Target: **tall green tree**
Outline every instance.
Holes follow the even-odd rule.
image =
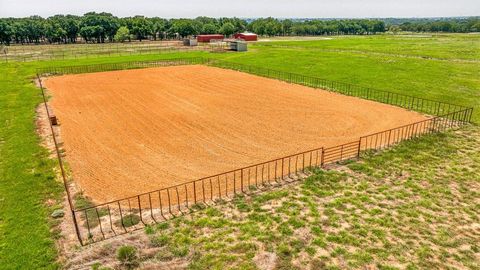
[[[206,23],[208,24],[204,24],[201,31],[201,34],[212,34],[220,32],[217,30],[219,29],[216,25],[211,23]]]
[[[157,17],[154,17],[149,20],[152,22],[153,28],[153,36],[154,40],[156,40],[158,36],[158,38],[162,39],[166,38],[166,34],[168,29],[170,26],[169,20]]]
[[[45,19],[39,16],[32,16],[25,20],[26,23],[24,24],[26,37],[27,37],[27,41],[30,43],[40,43],[45,34]]]
[[[105,36],[105,32],[102,26],[95,25],[93,26],[84,26],[80,29],[79,33],[82,38],[87,42],[102,42],[102,38],[106,37]]]
[[[232,23],[228,22],[224,24],[223,24],[219,30],[220,33],[228,37],[232,35],[235,31],[235,27]]]
[[[154,26],[152,22],[143,16],[136,16],[131,19],[131,25],[129,29],[131,34],[133,34],[137,40],[141,41],[148,38],[149,36],[153,36],[154,30]]]
[[[10,24],[7,20],[1,19],[0,20],[0,44],[3,44],[10,45],[10,44],[13,39],[14,34],[12,26]]]
[[[65,42],[75,43],[79,33],[80,27],[80,22],[81,20],[79,16],[69,15],[63,16],[65,15],[56,15],[51,17],[50,17],[46,20],[51,21],[53,21],[59,24],[61,27],[65,32],[66,39]]]
[[[114,40],[120,42],[125,42],[126,40],[130,40],[130,33],[129,29],[125,26],[123,26],[118,29],[116,34],[115,35]]]
[[[61,25],[58,21],[51,19],[47,19],[46,23],[45,24],[45,36],[50,43],[62,42],[66,42],[67,38],[67,32],[63,29]]]
[[[198,34],[200,32],[198,28],[197,30],[196,24],[192,21],[194,20],[186,19],[174,19],[172,23],[170,30],[171,33],[174,33],[179,35],[179,37],[187,37],[189,36]]]
[[[292,20],[288,19],[286,19],[281,21],[282,35],[290,35],[292,32],[292,28],[293,24]]]
[[[103,12],[102,13],[90,12],[83,16],[81,24],[81,28],[88,27],[82,32],[93,32],[93,36],[89,38],[95,38],[97,42],[104,42],[108,38],[109,41],[113,41],[115,35],[119,27],[118,18],[114,17],[112,14]]]

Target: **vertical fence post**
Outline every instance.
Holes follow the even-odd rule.
[[[234,170],[233,173],[233,181],[234,191],[234,195],[236,195],[236,174]],[[263,169],[262,171],[262,180],[263,178]]]
[[[197,202],[196,193],[196,181],[194,181],[193,184],[194,199],[194,204],[198,203]]]
[[[361,148],[361,144],[363,137],[360,137],[357,151],[357,159],[361,158],[360,157]]]
[[[321,157],[321,162],[320,167],[324,168],[322,167],[324,167],[324,162],[325,150],[322,146]]]
[[[141,221],[145,226],[144,220],[143,222],[142,211],[140,199],[140,196],[139,195],[137,196],[139,211],[139,216]]]
[[[281,179],[284,180],[284,158],[282,158],[281,169]]]
[[[241,171],[241,177],[240,175],[241,179],[241,192],[244,193],[244,189],[243,185],[244,187],[243,176],[243,169],[239,170]]]

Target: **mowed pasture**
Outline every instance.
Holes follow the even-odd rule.
[[[224,209],[214,207],[196,213],[192,219],[181,218],[147,230],[149,240],[136,244],[155,248],[155,260],[141,262],[170,264],[181,262],[193,269],[238,267],[254,269],[258,258],[275,258],[276,267],[303,269],[313,264],[319,267],[356,268],[376,266],[382,269],[423,268],[478,268],[478,207],[479,171],[478,141],[480,130],[476,124],[468,129],[443,135],[430,136],[407,143],[396,149],[348,166],[353,172],[319,172],[299,188],[269,192],[253,200],[239,199]],[[46,61],[0,65],[0,90],[0,161],[1,187],[0,264],[13,268],[57,269],[66,262],[59,261],[54,239],[61,236],[57,222],[49,217],[52,211],[62,207],[62,186],[56,179],[57,165],[40,145],[35,130],[35,107],[42,101],[38,89],[31,83],[37,67],[106,63],[188,56],[218,57],[238,62],[358,84],[375,88],[474,107],[474,123],[480,121],[479,107],[480,67],[475,51],[479,35],[454,35],[418,36],[333,37],[329,40],[307,41],[314,47],[330,46],[329,50],[304,48],[307,43],[288,47],[252,45],[248,53],[230,54],[210,54],[199,52],[184,54],[159,54],[97,57],[89,59]],[[89,267],[96,261],[107,266],[115,266],[115,246],[98,245],[94,252],[102,257],[91,257],[88,263],[82,257],[80,266]],[[354,51],[348,49],[353,43],[356,47]],[[78,256],[86,255],[76,250]]]
[[[404,34],[400,35],[364,36],[349,36],[298,38],[291,38],[287,39],[281,38],[265,39],[272,42],[262,42],[262,38],[257,45],[262,46],[293,48],[314,51],[353,52],[368,54],[374,54],[410,58],[415,58],[439,60],[467,61],[476,62],[480,61],[480,34],[476,33],[461,35],[425,33],[413,35]]]
[[[312,149],[335,146],[355,141],[363,136],[428,119],[421,114],[392,106],[248,74],[236,71],[198,65],[93,73],[50,77],[44,80],[44,85],[52,94],[51,105],[62,123],[60,128],[68,162],[72,170],[74,180],[78,182],[85,195],[100,203],[135,196],[142,193],[164,188]]]

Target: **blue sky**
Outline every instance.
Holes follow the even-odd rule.
[[[480,16],[480,0],[316,0],[238,0],[234,1],[222,0],[162,0],[158,1],[152,0],[118,0],[114,1],[98,0],[0,0],[0,17],[22,17],[32,15],[39,15],[46,17],[57,14],[70,14],[81,15],[89,11],[106,11],[122,17],[135,15],[156,16],[167,18],[193,18],[201,15],[215,17],[235,17],[249,18],[270,16],[275,17],[300,17],[335,18],[396,17],[433,17],[456,16]]]

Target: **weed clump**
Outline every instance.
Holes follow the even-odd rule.
[[[133,269],[139,266],[139,261],[138,257],[137,250],[135,247],[127,245],[120,247],[117,251],[117,258],[121,264],[121,265],[127,269]]]

